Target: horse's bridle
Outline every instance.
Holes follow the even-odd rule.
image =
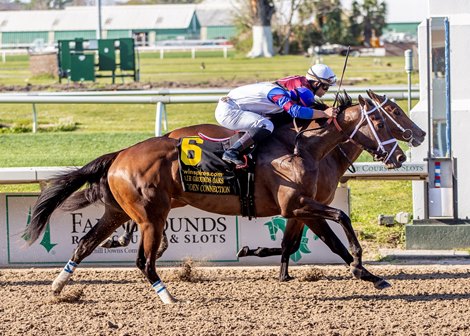
[[[395,120],[390,114],[383,106],[387,103],[388,99],[385,95],[384,97],[384,101],[379,104],[373,99],[371,99],[371,100],[375,107],[379,109],[387,118],[393,122],[400,131],[404,134],[403,137],[406,141],[411,144],[414,138],[413,135],[413,131],[410,129],[406,129]],[[409,136],[407,136],[407,132],[409,132]]]
[[[366,107],[360,106],[361,110],[361,119],[356,126],[352,133],[348,136],[349,140],[364,150],[371,152],[363,146],[353,139],[359,129],[366,120],[369,127],[378,145],[376,152],[380,152],[382,155],[386,154],[386,158],[382,161],[386,164],[396,149],[398,145],[398,141],[394,138],[388,139],[390,140],[381,141],[376,131],[373,126],[369,115],[379,109],[384,105],[386,101],[385,101],[379,106],[374,103],[375,107],[367,112]],[[385,149],[385,145],[394,143],[392,150],[388,153]],[[336,120],[336,118],[332,118],[335,125],[340,132],[344,132]]]
[[[365,121],[367,121],[368,125],[371,130],[378,145],[376,152],[380,152],[381,155],[386,155],[386,159],[382,161],[386,164],[389,159],[396,149],[398,145],[398,141],[394,138],[385,141],[381,141],[370,120],[369,115],[384,105],[386,101],[385,101],[379,106],[375,105],[374,109],[367,111],[365,107],[360,106],[361,112],[361,119],[356,126],[352,133],[348,136],[348,140],[352,142],[363,150],[376,154],[371,150],[365,147],[353,139],[354,136]],[[300,135],[308,131],[312,131],[320,129],[326,127],[321,125],[321,127],[305,129],[297,132],[295,140],[294,156],[298,156],[299,154],[297,145]],[[344,133],[336,118],[329,118],[327,123],[330,124],[332,121],[339,132]],[[394,145],[390,153],[386,151],[384,146],[393,143]],[[294,125],[297,131],[298,129],[294,118]]]

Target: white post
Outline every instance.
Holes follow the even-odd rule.
[[[227,58],[228,56],[228,49],[229,48],[225,47],[224,46],[223,51],[224,58]]]
[[[164,104],[161,102],[157,102],[156,107],[156,113],[155,132],[155,136],[161,136],[162,132],[161,131],[162,119],[162,115],[164,112]]]
[[[101,39],[102,37],[102,19],[101,4],[101,0],[97,0],[96,3],[97,8],[98,12],[98,24],[96,32],[96,37],[97,39]]]
[[[165,131],[168,131],[167,113],[166,109],[166,105],[162,103],[163,113],[164,117],[163,122],[163,127]]]
[[[163,59],[164,57],[164,51],[162,47],[160,50],[160,59]]]
[[[35,104],[32,104],[33,110],[33,117],[32,132],[35,133],[37,132],[38,125],[37,124],[37,113],[36,109]]]
[[[407,49],[404,53],[405,59],[405,71],[407,72],[408,76],[408,112],[412,111],[411,110],[411,74],[413,70],[413,54],[411,49]]]
[[[195,58],[196,51],[195,48],[192,48],[191,51],[192,59],[196,59]]]
[[[4,50],[2,53],[2,62],[5,63],[6,63],[6,53]]]

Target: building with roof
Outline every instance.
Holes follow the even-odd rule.
[[[201,40],[214,39],[230,39],[238,33],[233,21],[235,7],[228,1],[206,1],[196,6],[196,14],[201,26]]]
[[[103,6],[101,11],[102,33],[102,38],[111,38],[134,37],[137,43],[143,45],[153,45],[158,41],[170,39],[199,39],[201,25],[196,15],[196,5],[182,5],[150,5],[128,6]],[[79,38],[88,39],[96,39],[98,27],[98,12],[96,7],[86,6],[73,7],[69,6],[62,10],[7,11],[0,11],[0,43],[3,47],[14,46],[24,46],[31,45],[36,39],[42,39],[45,44],[53,45],[59,40]]]

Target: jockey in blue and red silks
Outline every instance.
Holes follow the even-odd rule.
[[[330,85],[335,85],[336,78],[330,68],[322,64],[316,64],[309,69],[306,76],[295,76],[284,78],[273,83],[267,82],[247,85],[231,90],[227,96],[220,99],[215,112],[216,119],[223,127],[247,132],[225,152],[222,158],[224,161],[239,165],[245,164],[240,155],[249,147],[270,135],[275,127],[269,119],[272,115],[285,112],[294,118],[313,119],[335,117],[337,112],[336,108],[329,108],[324,111],[311,109],[315,96],[323,97]]]

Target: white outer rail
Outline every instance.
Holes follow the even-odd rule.
[[[397,169],[386,169],[382,163],[378,162],[361,162],[353,164],[357,171],[355,173],[347,172],[343,175],[345,179],[364,179],[387,180],[425,180],[427,177],[427,163],[419,163],[405,162],[401,168]],[[14,167],[10,168],[0,168],[0,184],[18,184],[39,183],[44,182],[56,175],[74,167]]]
[[[130,95],[126,96],[118,95],[111,95],[107,96],[101,95],[97,96],[93,95],[82,96],[68,95],[63,94],[47,95],[43,93],[11,94],[6,94],[0,95],[0,104],[32,104],[33,108],[33,132],[37,132],[37,117],[36,104],[156,104],[155,136],[160,136],[162,133],[162,122],[164,122],[164,129],[167,130],[167,117],[165,104],[211,103],[216,103],[223,94],[217,95],[190,95],[186,96],[174,95],[157,95],[153,96],[139,95]],[[408,92],[389,92],[388,97],[392,99],[408,99]],[[335,94],[329,93],[322,98],[325,100],[334,100]],[[411,97],[414,99],[419,98],[419,92],[412,92]],[[350,96],[354,99],[358,98],[359,93],[351,93]]]
[[[175,95],[200,95],[204,94],[211,95],[220,95],[227,94],[232,88],[214,88],[192,89],[175,89],[161,88],[163,89],[143,90],[133,90],[111,91],[78,91],[48,92],[46,91],[28,92],[0,93],[0,97],[5,96],[75,96],[142,96]],[[343,88],[349,93],[364,93],[368,89],[381,94],[389,94],[393,92],[399,92],[404,94],[407,99],[408,86],[397,85],[387,86],[381,85],[379,86],[366,87],[354,86],[344,86]],[[411,86],[411,92],[419,92],[419,86]]]

